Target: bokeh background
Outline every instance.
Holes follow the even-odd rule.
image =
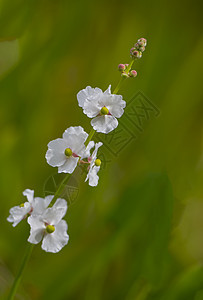
[[[120,148],[116,156],[104,146],[99,151],[104,160],[98,187],[92,188],[83,182],[84,176],[76,172],[71,184],[75,196],[71,199],[66,219],[69,224],[70,243],[58,254],[45,253],[37,244],[25,272],[16,299],[62,300],[69,299],[98,300],[102,299],[143,300],[203,300],[203,164],[202,115],[203,111],[202,94],[203,59],[202,8],[201,1],[148,1],[94,1],[2,0],[0,4],[0,171],[1,217],[0,252],[0,299],[6,295],[18,269],[26,247],[29,230],[27,223],[22,221],[15,229],[6,220],[10,207],[23,202],[22,191],[27,188],[34,189],[37,196],[42,196],[53,188],[52,179],[58,182],[57,171],[46,164],[45,157],[48,142],[60,136],[67,127],[80,125],[90,132],[90,121],[78,106],[76,96],[77,92],[88,85],[105,89],[111,84],[115,87],[119,79],[118,64],[130,62],[129,50],[140,36],[147,38],[148,44],[143,56],[134,66],[138,73],[138,78],[126,80],[120,91],[127,102],[141,91],[160,112],[157,116],[151,110],[149,120],[142,118],[142,131],[137,130],[124,116],[120,121],[120,129],[126,128],[137,137]],[[118,143],[113,138],[105,143],[109,148],[118,150]],[[72,191],[67,192],[64,197],[71,197]]]

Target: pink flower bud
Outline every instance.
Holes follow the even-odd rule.
[[[142,46],[138,49],[142,52],[144,52],[145,51],[145,47],[143,46]]]
[[[142,52],[137,50],[136,50],[132,52],[131,55],[133,58],[141,58],[142,56]]]
[[[140,46],[138,42],[133,46],[137,49],[139,49]]]
[[[126,68],[125,64],[119,64],[118,66],[118,70],[122,72],[126,69]]]
[[[129,73],[129,76],[132,77],[136,77],[137,76],[137,72],[135,70],[131,70]]]
[[[145,38],[141,38],[138,40],[138,44],[142,47],[144,46],[144,48],[147,44],[147,40]]]

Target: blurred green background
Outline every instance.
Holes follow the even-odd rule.
[[[66,219],[69,224],[70,243],[58,254],[49,254],[41,250],[40,245],[36,246],[26,270],[16,299],[62,300],[69,299],[180,300],[203,300],[203,196],[202,115],[203,111],[202,90],[203,60],[202,8],[201,1],[91,1],[5,0],[0,2],[0,167],[1,215],[0,258],[0,299],[7,292],[19,267],[26,246],[29,229],[26,222],[22,222],[14,229],[6,220],[10,207],[23,202],[22,191],[27,188],[34,189],[37,196],[43,196],[47,180],[57,172],[46,163],[45,156],[48,142],[60,136],[67,127],[80,125],[90,132],[90,121],[77,106],[76,93],[88,85],[105,90],[110,83],[114,89],[119,79],[117,64],[129,62],[129,50],[140,36],[147,38],[148,44],[143,56],[134,66],[138,73],[138,77],[125,82],[120,91],[126,101],[130,100],[140,89],[160,111],[159,117],[151,113],[149,121],[143,120],[143,131],[139,132],[130,124],[136,138],[114,156],[104,146],[100,150],[101,157],[105,151],[106,164],[101,171],[98,188],[91,188],[76,174],[75,179],[80,194],[69,207]],[[120,121],[129,129],[129,125],[124,116]]]

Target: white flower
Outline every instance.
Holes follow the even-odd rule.
[[[121,95],[111,94],[111,86],[104,92],[98,88],[92,88],[89,86],[87,86],[86,89],[81,90],[77,95],[78,102],[79,106],[83,108],[83,112],[89,117],[95,119],[92,119],[91,124],[96,132],[108,133],[115,129],[118,125],[118,122],[116,118],[120,118],[123,115],[125,106],[126,106],[126,102],[123,100]]]
[[[37,216],[29,216],[28,221],[31,227],[30,234],[28,241],[33,244],[38,244],[42,239],[42,249],[48,252],[58,253],[68,242],[69,238],[67,231],[68,227],[66,221],[62,219],[66,213],[67,209],[67,202],[63,199],[59,198],[51,208],[47,208],[43,215]]]
[[[72,173],[76,167],[80,155],[81,157],[85,150],[85,146],[84,143],[87,139],[88,135],[84,130],[82,127],[79,126],[75,127],[69,127],[63,134],[63,138],[59,138],[48,143],[48,149],[46,153],[46,159],[48,164],[54,167],[58,167],[58,173]]]
[[[97,186],[99,178],[99,176],[97,174],[100,169],[101,162],[100,159],[97,159],[97,152],[99,148],[99,147],[103,145],[104,144],[100,142],[95,144],[95,148],[91,156],[91,157],[88,158],[89,163],[90,161],[89,171],[85,180],[85,183],[89,178],[89,185],[92,186]]]
[[[22,205],[12,207],[9,212],[10,214],[8,218],[7,217],[7,221],[13,223],[12,226],[14,227],[22,220],[27,217],[28,214],[39,215],[37,214],[42,214],[48,206],[53,198],[53,196],[49,196],[45,197],[45,199],[38,197],[34,197],[34,191],[29,189],[26,189],[23,193],[23,195],[27,197],[28,201],[24,203],[20,204]]]

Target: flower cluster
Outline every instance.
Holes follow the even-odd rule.
[[[142,57],[142,54],[145,50],[145,48],[147,44],[147,40],[144,38],[140,38],[134,46],[134,47],[131,48],[130,52],[131,56],[134,60],[136,58],[138,59]]]
[[[121,76],[124,77],[128,78],[129,77],[136,77],[137,75],[137,71],[133,70],[130,70],[129,65],[130,64],[120,64],[118,65],[118,69],[121,73]]]
[[[63,199],[57,199],[55,203],[52,207],[48,207],[50,204],[54,196],[50,195],[43,198],[38,197],[34,197],[34,190],[26,189],[23,193],[24,196],[26,196],[28,201],[10,209],[10,214],[7,220],[12,223],[14,228],[18,223],[26,218],[30,226],[30,235],[28,241],[33,244],[38,244],[42,239],[42,249],[48,252],[58,253],[68,242],[69,238],[67,232],[67,225],[66,221],[61,219],[65,216],[67,209],[67,202]]]
[[[123,115],[126,104],[121,95],[117,95],[122,79],[126,77],[137,77],[137,72],[131,69],[135,58],[140,58],[147,44],[146,39],[141,38],[130,51],[132,60],[129,64],[119,64],[118,68],[121,72],[122,78],[113,93],[111,91],[111,84],[104,93],[100,88],[93,88],[88,86],[77,93],[78,106],[81,107],[85,115],[91,119],[92,130],[89,135],[81,126],[70,127],[66,129],[61,138],[54,139],[48,143],[48,149],[45,156],[47,162],[50,166],[58,168],[58,173],[65,173],[72,174],[78,165],[86,166],[86,176],[85,183],[87,180],[90,186],[97,186],[99,178],[98,174],[102,162],[97,156],[98,149],[102,146],[101,142],[95,143],[92,139],[95,132],[107,134],[114,130],[118,125],[118,119]],[[30,226],[30,235],[28,239],[29,243],[37,244],[42,241],[42,249],[46,251],[55,253],[59,251],[68,243],[69,237],[67,233],[67,225],[66,221],[61,219],[65,216],[67,209],[67,202],[60,198],[56,199],[59,194],[60,197],[62,182],[54,196],[48,196],[44,198],[34,197],[34,191],[28,189],[23,192],[23,195],[26,196],[28,201],[20,205],[10,209],[10,214],[7,220],[12,223],[14,227],[23,219],[27,219]],[[49,206],[53,199],[57,201],[50,207]]]

